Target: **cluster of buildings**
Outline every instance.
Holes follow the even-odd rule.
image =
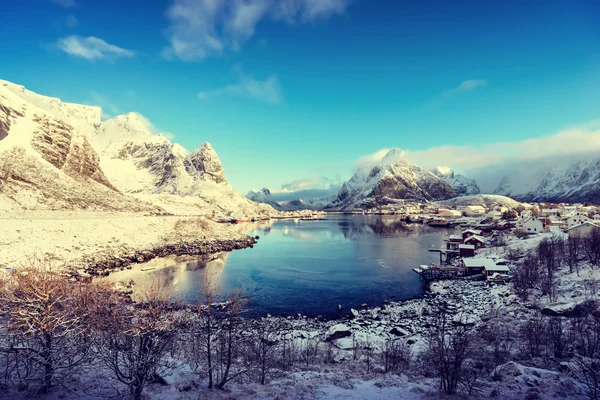
[[[572,205],[563,204],[550,208],[534,208],[523,210],[520,214],[520,218],[517,222],[516,227],[519,233],[533,234],[545,232],[560,231],[567,233],[571,236],[583,236],[588,235],[591,231],[600,227],[600,208],[594,206]]]

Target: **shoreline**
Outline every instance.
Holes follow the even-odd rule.
[[[83,268],[80,266],[70,266],[72,275],[81,275],[81,271],[90,276],[108,276],[110,273],[125,269],[131,269],[132,265],[145,263],[154,259],[171,256],[196,256],[213,254],[221,252],[229,252],[253,247],[258,242],[255,238],[249,236],[239,239],[223,239],[201,240],[184,241],[177,243],[171,243],[144,250],[132,250],[98,260],[94,256],[84,257],[81,261]]]

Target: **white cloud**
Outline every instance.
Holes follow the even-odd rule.
[[[506,174],[521,169],[531,169],[543,166],[547,170],[548,166],[559,164],[566,161],[597,157],[600,152],[600,121],[594,121],[589,123],[568,128],[553,134],[541,137],[509,142],[499,142],[475,146],[471,145],[446,145],[415,151],[406,150],[402,152],[402,157],[423,168],[432,169],[440,165],[446,165],[465,174],[476,178],[482,189],[491,190],[497,185],[499,179]],[[381,161],[390,149],[382,149],[374,153],[361,157],[356,162],[356,168],[369,168]]]
[[[60,6],[66,8],[70,8],[75,7],[79,4],[75,1],[77,0],[51,0],[51,2],[56,4]]]
[[[243,96],[253,98],[271,104],[280,104],[283,100],[281,86],[277,76],[270,76],[263,81],[255,79],[251,76],[247,75],[239,68],[237,69],[238,82],[214,90],[206,91],[202,91],[197,94],[198,99],[205,100],[214,97],[229,95]]]
[[[312,176],[307,178],[296,180],[282,185],[281,187],[282,191],[294,191],[310,189],[329,189],[332,185],[336,185],[334,181],[328,177],[322,176]]]
[[[283,21],[289,24],[309,22],[328,18],[335,14],[343,14],[351,0],[173,0],[166,13],[169,24],[166,32],[169,44],[162,52],[164,57],[169,58],[175,57],[187,61],[199,61],[211,56],[218,56],[227,50],[238,51],[244,43],[254,35],[257,25],[264,20]]]
[[[136,54],[134,51],[125,49],[108,43],[102,39],[93,36],[87,37],[73,35],[59,39],[56,44],[59,49],[71,55],[89,60],[89,61],[104,60],[112,60],[121,57],[132,57]]]
[[[166,137],[167,139],[172,140],[175,138],[175,135],[169,132],[166,132],[159,129],[147,118],[141,114],[137,112],[134,112],[138,117],[143,125],[154,135],[162,135]]]

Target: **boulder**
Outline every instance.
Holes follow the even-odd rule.
[[[351,336],[352,334],[350,328],[344,324],[338,324],[329,328],[325,341],[328,342],[339,339]]]
[[[595,311],[596,307],[595,301],[590,300],[579,304],[575,303],[562,303],[550,305],[544,308],[540,311],[543,315],[552,316],[557,316],[573,318],[579,318],[584,317]]]

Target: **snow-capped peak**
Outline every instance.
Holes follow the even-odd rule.
[[[391,148],[387,153],[381,160],[379,163],[380,166],[394,165],[399,164],[407,164],[408,162],[406,158],[405,153],[402,149],[398,148]]]
[[[443,175],[449,175],[453,173],[453,170],[450,168],[446,166],[437,166],[435,170],[440,174]]]

